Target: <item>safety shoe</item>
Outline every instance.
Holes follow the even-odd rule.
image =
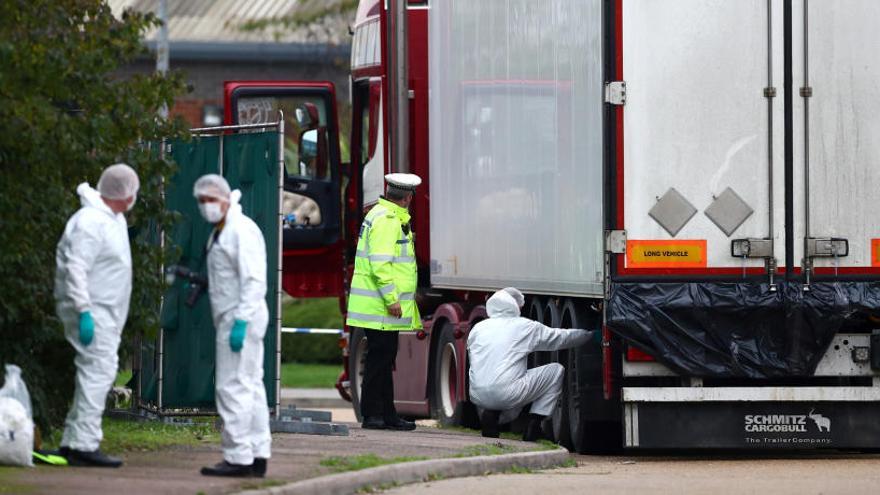
[[[381,417],[375,416],[368,416],[363,419],[362,428],[365,429],[372,429],[381,430],[388,429],[385,421]]]
[[[498,422],[500,417],[500,411],[494,410],[483,410],[480,416],[480,423],[483,437],[490,438],[499,438],[500,435]]]
[[[408,421],[403,419],[399,417],[395,417],[390,419],[386,419],[384,422],[386,429],[398,431],[411,431],[416,429],[416,425],[415,422]]]
[[[530,414],[530,419],[523,433],[523,441],[535,442],[543,437],[542,423],[544,418],[541,416]]]
[[[253,476],[253,465],[242,465],[229,463],[225,460],[211,467],[203,467],[200,471],[202,475],[209,476],[236,477],[249,477]]]
[[[267,458],[255,458],[252,467],[252,472],[253,476],[262,478],[266,476],[265,475],[267,470]]]
[[[101,467],[116,468],[120,467],[123,463],[121,459],[105,455],[100,450],[90,451],[83,451],[72,449],[68,447],[61,447],[58,454],[66,458],[69,466],[92,467]]]

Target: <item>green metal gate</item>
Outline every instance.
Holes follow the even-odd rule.
[[[267,246],[267,303],[269,310],[269,325],[265,338],[264,378],[269,406],[277,412],[280,396],[281,198],[283,186],[283,118],[277,123],[194,129],[192,141],[164,142],[164,152],[178,164],[179,171],[166,187],[166,208],[180,215],[172,232],[166,233],[165,240],[180,251],[178,265],[206,277],[206,243],[213,227],[202,219],[192,193],[194,182],[203,174],[216,173],[225,176],[232,189],[242,190],[241,203],[244,213],[260,227]],[[138,400],[141,407],[160,414],[199,413],[214,411],[215,335],[207,292],[203,293],[192,308],[185,304],[194,287],[179,276],[164,296],[159,337],[142,345]]]

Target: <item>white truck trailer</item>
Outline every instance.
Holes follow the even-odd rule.
[[[543,358],[561,360],[569,368],[567,392],[556,418],[556,433],[581,451],[615,441],[606,431],[618,423],[625,448],[879,447],[880,441],[877,327],[880,309],[880,2],[865,0],[565,0],[519,2],[434,2],[429,9],[430,113],[430,245],[432,289],[487,290],[513,284],[532,296],[532,316],[554,324],[605,324],[605,347]]]

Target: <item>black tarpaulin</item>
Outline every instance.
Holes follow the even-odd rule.
[[[843,329],[849,331],[870,331],[880,313],[880,282],[815,282],[805,292],[801,283],[779,282],[777,291],[771,293],[766,283],[733,282],[645,283],[613,283],[607,307],[607,324],[610,329],[652,355],[660,362],[681,374],[703,377],[744,377],[755,378],[811,376],[835,334]]]

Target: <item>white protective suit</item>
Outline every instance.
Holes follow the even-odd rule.
[[[218,411],[224,422],[222,445],[226,462],[250,466],[255,457],[269,459],[271,441],[267,400],[263,378],[264,347],[263,343],[268,321],[268,310],[265,299],[266,293],[267,269],[265,241],[259,228],[252,220],[243,214],[239,201],[241,194],[237,189],[230,194],[230,204],[223,227],[216,239],[213,231],[208,244],[208,289],[216,335],[216,400]],[[231,329],[235,320],[247,321],[244,345],[238,353],[231,350],[229,340]]]
[[[530,412],[545,417],[551,414],[559,398],[563,382],[564,366],[554,363],[531,369],[526,368],[529,353],[537,351],[552,351],[580,346],[589,341],[592,335],[589,331],[575,329],[571,330],[551,328],[540,323],[520,316],[519,306],[511,295],[502,290],[491,296],[486,305],[489,318],[478,323],[470,332],[467,342],[470,366],[469,379],[470,399],[478,408],[502,411],[499,422],[504,423],[514,420],[525,405],[532,403]]]
[[[74,401],[66,420],[61,446],[82,451],[96,451],[102,439],[101,419],[104,410],[106,397],[116,378],[118,367],[118,350],[122,330],[127,319],[132,283],[132,265],[126,219],[122,213],[114,213],[103,201],[99,192],[84,183],[76,187],[83,206],[69,220],[56,249],[56,272],[54,293],[57,313],[64,326],[66,338],[76,350],[75,364],[77,369]],[[88,346],[82,345],[79,338],[79,314],[90,310],[94,323],[94,338]]]

